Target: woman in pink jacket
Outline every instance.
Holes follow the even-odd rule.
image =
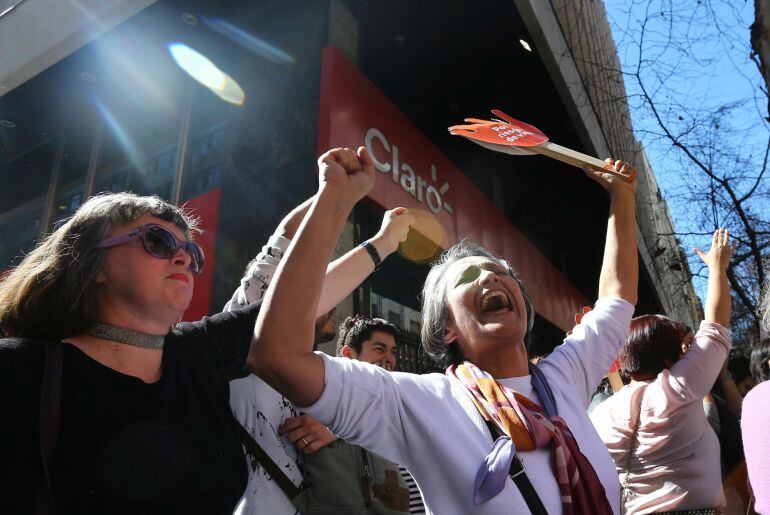
[[[721,479],[719,443],[703,412],[702,399],[716,379],[731,347],[729,328],[731,303],[726,271],[732,251],[727,230],[719,229],[714,234],[711,248],[707,254],[696,251],[710,270],[704,320],[701,324],[688,351],[682,355],[681,343],[687,329],[684,325],[659,315],[646,315],[632,320],[629,336],[620,354],[621,367],[632,381],[591,413],[591,419],[615,462],[621,484],[621,506],[624,513],[644,514],[686,511],[698,513],[718,513],[725,505]]]

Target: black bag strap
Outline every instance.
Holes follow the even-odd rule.
[[[233,416],[233,420],[240,439],[247,453],[257,461],[276,483],[290,500],[294,500],[302,491],[302,487],[297,487],[291,480],[253,438],[249,432],[243,427],[237,419]]]
[[[513,481],[524,499],[530,511],[534,515],[549,515],[526,473],[524,465],[517,452],[513,457],[509,471],[509,476]],[[499,433],[496,427],[491,421],[486,421],[487,425],[493,440],[495,439],[495,434]]]
[[[509,471],[509,476],[517,487],[525,501],[530,511],[534,515],[549,515],[531,482],[526,474],[524,465],[517,452],[513,457]],[[548,382],[545,376],[539,368],[535,365],[530,364],[529,370],[531,374],[538,376],[538,380],[534,382],[536,392],[540,399],[549,418],[557,414],[555,398]],[[486,422],[493,440],[499,432],[498,428],[490,421]]]
[[[63,361],[62,354],[62,344],[57,340],[43,343],[45,350],[45,360],[43,378],[41,388],[39,420],[39,440],[40,454],[44,478],[44,483],[38,493],[36,501],[36,511],[40,513],[55,514],[55,508],[52,483],[50,477],[49,467],[56,447],[59,429]]]

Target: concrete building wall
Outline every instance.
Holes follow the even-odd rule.
[[[534,45],[548,68],[576,127],[580,128],[582,142],[599,157],[611,156],[634,163],[639,172],[637,213],[639,250],[642,264],[651,278],[666,315],[696,327],[702,316],[702,308],[692,285],[690,271],[685,256],[675,235],[671,217],[643,148],[634,135],[620,63],[603,2],[587,0],[514,0],[534,40]]]

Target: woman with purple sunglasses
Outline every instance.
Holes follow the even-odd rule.
[[[21,264],[0,281],[0,513],[169,513],[232,513],[247,484],[247,468],[238,427],[229,406],[229,381],[249,375],[245,364],[261,302],[192,323],[178,323],[191,300],[195,277],[204,270],[204,254],[190,236],[196,224],[184,211],[157,198],[120,193],[95,196],[24,258]],[[374,268],[373,259],[364,247],[356,247],[330,265],[321,303],[327,311],[351,292]],[[394,251],[407,232],[395,231],[377,251],[382,256]]]
[[[0,501],[1,513],[76,513],[231,513],[246,484],[247,473],[243,453],[228,404],[228,381],[245,375],[244,362],[258,307],[188,323],[178,323],[191,300],[195,276],[203,272],[204,256],[199,245],[189,240],[196,223],[180,209],[157,198],[120,193],[95,196],[82,205],[74,216],[49,236],[0,282],[0,415],[0,483],[4,486]]]

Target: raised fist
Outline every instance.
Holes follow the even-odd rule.
[[[372,238],[372,242],[378,250],[382,258],[396,251],[400,243],[406,240],[409,229],[415,222],[415,217],[409,213],[409,209],[402,207],[398,207],[391,210],[386,211],[383,217],[381,227],[377,234]]]
[[[327,194],[334,194],[339,196],[341,200],[353,205],[363,198],[372,188],[374,184],[374,168],[372,160],[364,147],[359,147],[357,152],[349,148],[337,148],[327,151],[318,159],[319,173],[319,190]]]

